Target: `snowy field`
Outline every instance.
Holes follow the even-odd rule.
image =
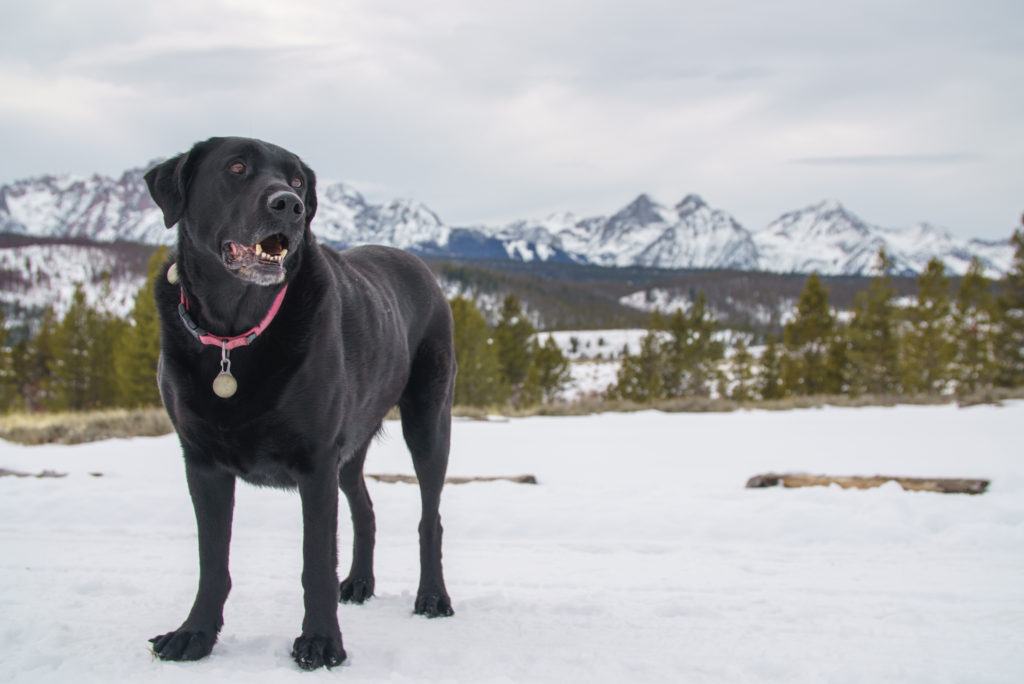
[[[164,663],[149,655],[147,638],[178,626],[191,604],[196,578],[196,532],[174,437],[115,441],[72,447],[22,447],[0,442],[0,467],[33,472],[49,469],[69,473],[64,479],[0,478],[0,682],[510,682],[838,682],[1024,682],[1024,401],[1001,408],[914,407],[670,415],[653,413],[455,423],[451,475],[537,475],[539,486],[495,482],[448,486],[443,501],[446,576],[457,615],[433,621],[411,615],[417,576],[417,490],[413,485],[368,483],[378,517],[377,596],[365,605],[338,607],[349,661],[335,671],[300,672],[288,654],[302,620],[299,501],[293,493],[239,486],[231,564],[234,584],[220,641],[209,658],[197,663]],[[833,488],[744,490],[748,476],[772,470],[822,473],[991,477],[990,492],[979,496],[903,492],[896,484],[862,492]],[[395,423],[370,453],[368,473],[412,473]],[[346,519],[341,527],[342,567],[347,569],[350,534]]]

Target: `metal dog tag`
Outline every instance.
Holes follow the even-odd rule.
[[[219,397],[224,398],[228,398],[232,396],[236,393],[238,385],[237,381],[230,371],[231,365],[226,341],[222,346],[221,372],[216,377],[212,385],[214,393]]]

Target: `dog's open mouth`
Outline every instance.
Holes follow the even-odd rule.
[[[288,253],[288,238],[284,235],[279,233],[272,235],[253,245],[245,245],[235,242],[225,242],[222,247],[222,257],[225,265],[229,270],[236,271],[239,276],[260,284],[274,284],[284,279],[283,262]]]

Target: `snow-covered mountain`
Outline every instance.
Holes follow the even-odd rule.
[[[689,195],[672,208],[667,207],[643,193],[613,216],[578,219],[570,213],[555,214],[542,221],[518,221],[489,233],[506,247],[509,258],[546,260],[555,258],[605,266],[639,266],[665,268],[733,268],[748,269],[757,267],[757,254],[749,232],[727,213],[710,208],[699,196]]]
[[[965,273],[974,255],[978,257],[990,275],[1002,274],[1009,267],[1013,254],[1007,242],[966,241],[953,237],[950,233],[926,223],[919,223],[908,229],[888,229],[868,224],[834,200],[829,200],[784,215],[752,235],[758,251],[760,268],[767,271],[854,275],[871,273],[876,264],[879,249],[884,247],[889,257],[893,259],[895,273],[907,275],[921,272],[932,257],[939,257],[951,273]]]
[[[38,237],[87,239],[100,242],[131,241],[152,244],[171,244],[176,238],[174,232],[165,230],[161,214],[150,196],[143,178],[144,168],[130,169],[117,179],[96,175],[87,178],[67,175],[38,177],[0,186],[0,233],[20,234]]]
[[[901,274],[918,273],[932,256],[941,258],[952,273],[964,273],[972,256],[978,256],[993,277],[1005,271],[1013,257],[1008,241],[992,242],[960,239],[924,222],[902,230],[871,225],[832,200],[787,213],[760,230],[750,231],[724,210],[711,208],[700,196],[690,194],[673,206],[663,205],[644,193],[610,216],[580,218],[566,211],[538,220],[520,220],[501,226],[452,227],[419,201],[400,200],[375,205],[345,183],[321,183],[314,229],[323,242],[341,247],[370,243],[389,244],[430,256],[571,262],[609,266],[759,270],[837,275],[869,274],[883,245]],[[161,214],[148,195],[140,168],[127,171],[119,178],[48,176],[24,180],[0,187],[0,232],[39,237],[85,239],[101,242],[131,241],[149,244],[173,243],[175,232],[164,229]]]

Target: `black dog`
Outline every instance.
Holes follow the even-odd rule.
[[[417,615],[446,616],[453,613],[442,575],[439,502],[447,465],[455,368],[451,309],[427,266],[410,254],[384,247],[355,248],[340,253],[318,244],[309,227],[317,208],[314,173],[294,154],[259,140],[214,137],[151,169],[144,177],[168,227],[178,224],[178,246],[174,264],[157,281],[156,297],[161,319],[160,391],[182,445],[188,485],[197,520],[200,568],[199,587],[191,611],[179,629],[152,639],[154,653],[166,660],[193,660],[209,655],[223,622],[223,607],[230,588],[228,560],[236,477],[258,485],[299,488],[304,526],[302,579],[305,616],[291,655],[304,670],[339,665],[345,658],[337,616],[338,600],[361,603],[373,594],[374,516],[362,472],[367,449],[391,407],[399,405],[404,438],[411,452],[420,486],[423,513],[419,527],[421,576],[414,608]],[[348,498],[354,530],[353,555],[349,576],[338,584],[336,539],[339,488]]]

